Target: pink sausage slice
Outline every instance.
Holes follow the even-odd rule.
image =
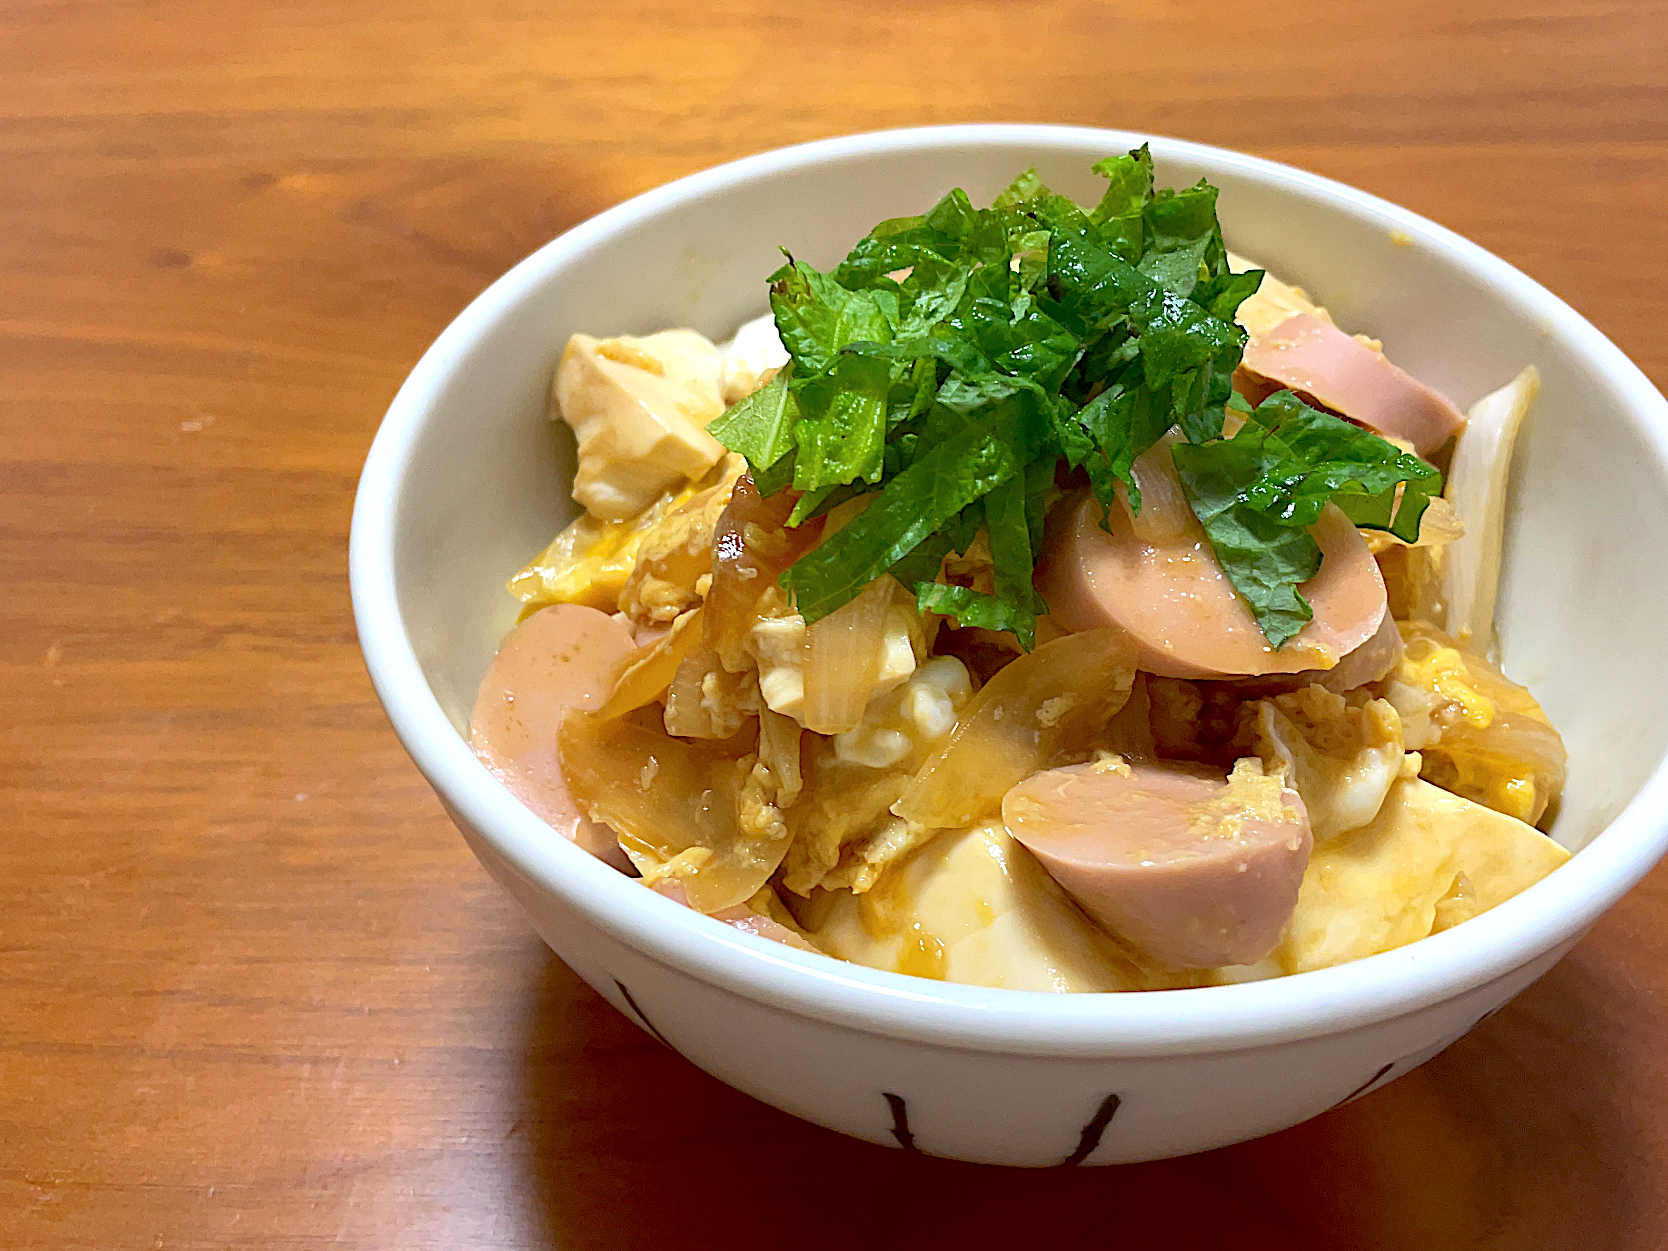
[[[1293,911],[1313,842],[1302,800],[1291,790],[1278,790],[1277,816],[1235,802],[1228,779],[1171,765],[1145,765],[1115,769],[1091,764],[1041,772],[1010,790],[1002,803],[1007,832],[1032,852],[1050,874],[1094,920],[1167,968],[1209,968],[1255,962],[1272,951]]]
[[[1190,512],[1173,526],[1155,533],[1145,505],[1142,513],[1152,542],[1138,536],[1132,516],[1121,498],[1112,511],[1110,533],[1100,525],[1106,510],[1086,491],[1063,505],[1046,538],[1035,581],[1054,622],[1071,633],[1109,626],[1121,628],[1139,649],[1139,669],[1162,676],[1189,678],[1240,677],[1330,668],[1374,636],[1384,618],[1387,602],[1382,576],[1364,540],[1340,510],[1328,508],[1312,531],[1324,557],[1319,573],[1298,589],[1314,610],[1313,620],[1278,651],[1271,646],[1217,563],[1200,525]]]
[[[558,762],[556,739],[562,718],[569,709],[591,710],[608,697],[614,666],[635,647],[630,630],[611,616],[586,606],[560,604],[544,608],[518,625],[503,641],[480,687],[471,717],[471,744],[477,756],[514,795],[561,834],[623,871],[630,866],[611,831],[581,815],[570,797]]]
[[[1378,631],[1367,641],[1343,657],[1335,667],[1325,670],[1311,670],[1290,674],[1243,679],[1236,685],[1247,698],[1279,694],[1300,690],[1312,684],[1337,694],[1343,694],[1386,677],[1403,659],[1405,646],[1395,621],[1387,610],[1383,617]]]
[[[1313,398],[1324,406],[1380,434],[1408,442],[1423,456],[1441,446],[1464,425],[1465,418],[1450,401],[1408,374],[1383,356],[1322,318],[1309,314],[1296,314],[1246,346],[1241,366],[1246,372],[1274,384],[1273,390],[1287,388]]]
[[[814,952],[818,950],[797,933],[776,921],[753,911],[744,905],[738,906],[712,914],[716,918],[744,932],[798,949]]]
[[[710,914],[713,918],[744,932],[798,949],[813,952],[818,950],[798,933],[769,917],[755,911],[744,903]],[[691,906],[682,883],[673,878],[665,878],[655,884],[651,889],[686,907]]]

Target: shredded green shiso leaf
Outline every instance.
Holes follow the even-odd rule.
[[[1318,570],[1322,556],[1308,530],[1328,502],[1338,502],[1355,522],[1412,538],[1441,477],[1434,468],[1368,432],[1280,392],[1252,411],[1230,389],[1246,339],[1233,313],[1260,283],[1262,272],[1230,273],[1212,185],[1157,191],[1146,146],[1092,167],[1109,185],[1092,212],[1047,189],[1032,170],[1021,175],[985,210],[954,189],[925,215],[883,221],[829,274],[793,259],[771,276],[771,311],[791,360],[765,388],[731,408],[708,428],[726,447],[744,456],[761,495],[798,491],[792,525],[858,496],[872,495],[869,505],[783,573],[782,583],[809,624],[854,599],[874,578],[889,572],[915,593],[920,607],[1034,642],[1036,616],[1048,610],[1031,584],[1046,502],[1062,458],[1109,508],[1122,481],[1133,509],[1141,507],[1130,464],[1174,428],[1182,434],[1171,451],[1185,492],[1224,571],[1276,648],[1300,631],[1312,613],[1296,588]],[[982,527],[988,538],[995,576],[990,594],[937,581],[945,555],[965,552]],[[1232,438],[1221,437],[1230,401],[1246,415]]]

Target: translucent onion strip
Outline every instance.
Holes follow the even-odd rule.
[[[1191,533],[1203,540],[1202,529],[1186,498],[1169,451],[1181,437],[1173,432],[1133,461],[1131,469],[1141,500],[1141,511],[1133,515],[1132,530],[1136,538],[1146,544],[1163,545],[1177,543]]]
[[[1458,437],[1445,494],[1457,513],[1465,533],[1446,548],[1442,570],[1442,598],[1446,605],[1446,633],[1481,654],[1494,651],[1494,614],[1500,573],[1508,482],[1513,446],[1524,417],[1540,388],[1539,372],[1531,365],[1509,384],[1479,400],[1470,410],[1466,427]]]
[[[751,837],[737,823],[738,796],[753,757],[738,759],[631,720],[607,720],[596,714],[574,713],[565,718],[558,738],[560,764],[570,792],[583,813],[614,828],[628,854],[645,873],[681,855],[684,868],[678,875],[691,907],[708,914],[745,902],[761,889],[778,867],[791,839]]]
[[[942,828],[968,826],[998,809],[1005,791],[1033,773],[1062,762],[1064,752],[1086,759],[1113,717],[1129,698],[1135,671],[1135,652],[1119,630],[1099,629],[1063,636],[1017,659],[996,673],[962,712],[948,739],[925,763],[892,809],[895,814],[921,825]]]
[[[883,660],[887,616],[895,591],[903,588],[888,574],[871,582],[857,597],[812,625],[806,630],[803,710],[801,718],[807,730],[832,736],[855,729],[861,721],[869,696],[875,686]]]
[[[727,669],[740,670],[748,663],[742,644],[753,621],[760,596],[795,561],[818,542],[824,526],[821,517],[792,530],[785,527],[798,496],[787,490],[762,500],[747,473],[741,476],[715,527],[712,550],[712,582],[706,597],[705,642],[716,652]]]
[[[661,698],[668,691],[682,661],[701,643],[703,609],[696,608],[680,615],[673,623],[669,632],[650,645],[638,648],[623,659],[613,684],[612,693],[597,715],[604,718],[616,718]]]

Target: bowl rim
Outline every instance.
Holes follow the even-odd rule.
[[[1162,135],[1050,124],[988,123],[894,129],[822,139],[731,161],[647,191],[578,224],[518,263],[473,300],[428,348],[399,389],[376,433],[359,480],[350,532],[350,587],[358,635],[368,672],[399,739],[444,802],[510,871],[641,955],[717,987],[800,1015],[894,1038],[988,1052],[1089,1057],[1203,1053],[1263,1046],[1355,1029],[1403,1016],[1485,986],[1577,937],[1647,873],[1668,848],[1668,755],[1614,818],[1569,862],[1519,895],[1454,929],[1341,966],[1250,983],[1139,993],[1065,994],[963,986],[867,968],[750,936],[647,891],[553,832],[480,765],[426,682],[400,609],[394,525],[414,445],[432,411],[432,399],[493,326],[570,258],[635,225],[705,196],[806,167],[890,155],[1020,144],[1040,151],[1123,150],[1149,142],[1158,162],[1184,158],[1346,212],[1432,250],[1538,321],[1587,361],[1614,390],[1622,418],[1636,427],[1668,479],[1668,401],[1622,351],[1569,305],[1507,262],[1419,215],[1347,185],[1265,159]]]

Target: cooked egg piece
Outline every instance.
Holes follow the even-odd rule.
[[[795,814],[799,835],[787,862],[786,885],[802,894],[818,886],[849,887],[859,893],[869,890],[884,871],[933,836],[932,829],[889,814],[916,770],[955,726],[958,713],[972,696],[971,678],[961,660],[946,655],[928,659],[894,690],[870,700],[858,727],[830,738],[814,737],[806,756],[811,795]]]
[[[703,599],[704,585],[709,585],[714,529],[746,464],[742,457],[728,454],[694,489],[681,492],[676,503],[647,529],[636,552],[629,575],[619,595],[618,608],[638,624],[665,624]]]
[[[542,606],[558,603],[580,604],[608,612],[615,611],[623,590],[634,569],[637,556],[647,536],[669,512],[687,502],[696,492],[692,485],[679,491],[665,493],[640,513],[622,520],[606,521],[584,513],[567,526],[545,548],[507,582],[508,591],[525,605],[524,616]]]
[[[792,611],[779,587],[766,590],[744,645],[758,665],[760,693],[767,707],[804,725],[807,653],[804,617]],[[886,609],[879,645],[879,653],[865,700],[865,707],[905,683],[929,650],[926,621],[911,599],[899,593]],[[860,724],[852,733],[863,730]]]
[[[1255,702],[1245,733],[1250,747],[1268,771],[1301,795],[1317,845],[1372,821],[1403,765],[1404,751],[1400,718],[1391,703],[1357,694],[1346,698],[1313,684],[1301,691]]]
[[[1538,822],[1564,787],[1567,755],[1561,738],[1533,696],[1490,663],[1432,626],[1421,623],[1400,623],[1406,647],[1402,661],[1383,683],[1384,696],[1396,706],[1406,728],[1407,747],[1421,753],[1423,776],[1450,791],[1532,824]]]

